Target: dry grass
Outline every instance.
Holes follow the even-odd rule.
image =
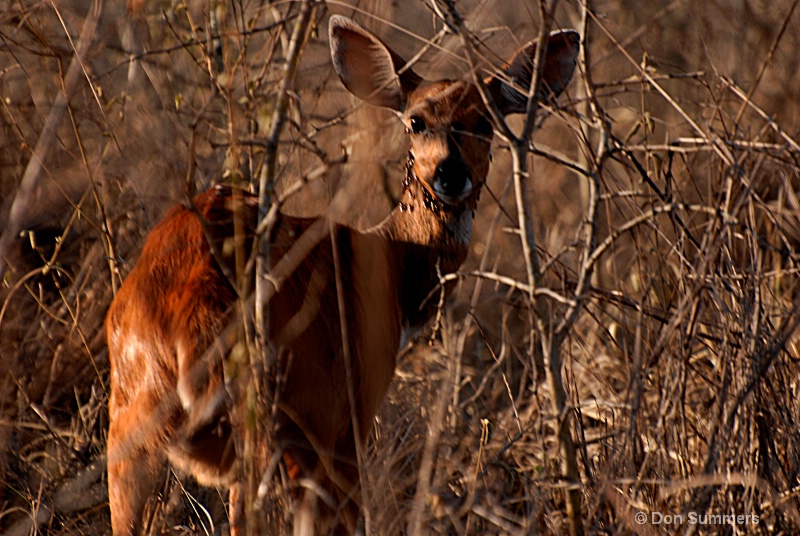
[[[488,191],[482,200],[471,254],[439,329],[403,351],[396,379],[368,449],[365,503],[374,534],[399,534],[416,525],[434,534],[557,534],[568,530],[565,487],[579,490],[579,520],[587,533],[797,533],[800,529],[800,367],[798,359],[800,208],[800,148],[798,144],[800,16],[793,1],[660,2],[593,2],[588,13],[589,57],[557,111],[540,112],[530,163],[533,172],[531,216],[538,250],[537,298],[532,305],[517,227],[509,147],[498,141]],[[49,142],[40,138],[57,105],[87,13],[87,2],[0,1],[0,231],[13,233],[0,300],[0,530],[12,534],[110,533],[103,458],[107,428],[108,366],[102,322],[114,291],[134,263],[145,236],[169,205],[212,183],[258,181],[293,8],[289,3],[224,2],[210,15],[211,2],[148,2],[141,20],[105,1],[73,89]],[[401,127],[389,113],[353,107],[330,67],[324,17],[303,51],[279,154],[275,187],[279,196],[301,178],[307,183],[286,202],[287,211],[319,214],[336,194],[352,201],[339,218],[367,226],[388,212],[399,189],[404,154]],[[537,5],[500,0],[466,0],[456,4],[492,63],[538,33]],[[202,532],[225,520],[221,495],[167,471],[160,501],[150,509],[152,534]],[[371,0],[357,16],[409,58],[443,27],[424,1],[398,6]],[[466,72],[461,36],[443,35],[414,69],[425,74],[461,76]],[[691,524],[689,515],[758,515],[758,524]],[[579,2],[560,2],[555,26],[581,28]],[[581,482],[566,480],[561,424],[566,425]],[[27,171],[42,166],[22,211],[11,216]],[[568,397],[559,411],[545,370],[553,362]],[[658,515],[685,515],[684,522],[653,524]],[[280,512],[285,498],[277,491],[266,506]],[[342,2],[328,2],[329,11],[353,14]],[[142,51],[133,69],[123,49]]]

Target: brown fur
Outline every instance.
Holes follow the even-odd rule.
[[[269,332],[284,380],[278,388],[277,441],[292,474],[312,478],[340,504],[341,520],[330,510],[316,519],[316,530],[333,526],[352,532],[357,525],[358,485],[357,445],[364,442],[394,374],[396,354],[404,334],[422,326],[435,311],[436,300],[426,300],[443,274],[457,270],[468,253],[472,219],[489,166],[492,131],[478,90],[470,83],[446,81],[427,83],[411,71],[395,75],[404,62],[375,37],[343,17],[331,17],[331,45],[335,65],[347,89],[368,102],[400,111],[410,132],[411,154],[401,205],[381,224],[364,232],[318,219],[279,217],[271,236],[270,268],[283,278],[269,304]],[[106,321],[111,369],[110,427],[108,440],[109,494],[114,534],[132,534],[140,529],[142,510],[166,457],[207,484],[231,483],[233,496],[238,495],[236,454],[223,374],[224,350],[215,350],[214,341],[231,320],[237,294],[226,274],[237,273],[228,237],[245,238],[239,245],[248,250],[258,218],[255,196],[219,186],[195,197],[192,208],[174,207],[149,235],[140,259],[113,302]],[[555,46],[561,55],[544,77],[550,87],[563,87],[573,72],[577,35],[562,33]],[[494,95],[502,111],[520,111],[510,86]],[[504,74],[513,80],[525,67],[519,67]],[[356,398],[351,413],[348,381]],[[307,252],[299,252],[295,245],[305,240]],[[340,311],[339,292],[346,298]],[[526,59],[535,49],[528,44]]]

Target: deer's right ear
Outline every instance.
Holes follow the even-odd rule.
[[[417,87],[422,79],[409,68],[398,74],[406,62],[379,39],[350,19],[339,15],[330,16],[329,30],[331,53],[334,66],[345,87],[354,95],[367,103],[401,112],[405,109],[407,95]]]

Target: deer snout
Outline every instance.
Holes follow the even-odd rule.
[[[433,187],[435,192],[444,202],[451,203],[457,202],[461,200],[469,194],[472,188],[472,177],[469,169],[462,159],[451,155],[438,164],[435,171]]]

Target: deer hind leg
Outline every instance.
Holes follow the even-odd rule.
[[[142,526],[141,521],[145,505],[155,486],[155,481],[164,462],[164,457],[154,452],[141,451],[135,455],[113,463],[109,463],[108,474],[109,501],[111,509],[112,530],[115,535],[129,535],[133,536],[140,533]]]
[[[178,377],[176,390],[183,412],[183,418],[174,435],[174,439],[170,445],[168,455],[171,462],[194,476],[203,485],[228,484],[233,477],[236,457],[228,394],[225,386],[221,355],[213,349],[200,353],[192,343],[179,343],[177,350]],[[198,339],[190,335],[190,339]]]
[[[178,405],[162,402],[155,392],[144,391],[138,393],[126,407],[118,407],[112,398],[110,409],[111,419],[108,438],[108,480],[109,500],[113,533],[117,535],[137,535],[142,529],[142,514],[148,499],[152,494],[160,472],[166,462],[165,445],[169,439],[172,423],[177,419]]]
[[[211,486],[231,482],[235,474],[236,452],[233,436],[233,428],[224,389],[220,387],[212,400],[205,400],[206,404],[196,404],[184,408],[183,420],[174,433],[174,438],[168,449],[168,457],[173,464],[191,474],[202,484]]]

